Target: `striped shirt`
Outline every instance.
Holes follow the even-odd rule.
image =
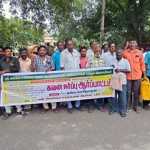
[[[33,64],[34,69],[35,67],[35,72],[46,72],[51,70],[55,68],[54,67],[52,59],[50,56],[46,55],[45,58],[46,59],[42,59],[40,56],[36,56],[34,59]]]

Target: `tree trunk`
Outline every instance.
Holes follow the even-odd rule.
[[[106,0],[102,0],[102,5],[101,18],[100,32],[100,42],[102,45],[102,41],[104,37],[105,31],[104,32],[105,22],[105,14],[106,4]]]

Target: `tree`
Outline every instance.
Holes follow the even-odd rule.
[[[102,40],[104,37],[105,30],[104,32],[105,24],[105,14],[106,4],[106,0],[102,0],[102,7],[101,16],[101,20],[100,33],[100,41],[102,44]]]
[[[28,21],[24,21],[16,18],[7,19],[3,17],[0,17],[0,45],[3,46],[10,46],[14,48],[19,47],[26,46],[31,43],[38,43],[42,41],[43,35],[43,30],[44,29],[35,27],[35,25]]]
[[[90,0],[46,0],[10,0],[11,12],[14,15],[20,17],[25,20],[30,19],[34,23],[36,27],[40,27],[45,28],[55,34],[58,38],[63,39],[66,37],[74,37],[80,41],[83,39],[89,40],[91,39],[95,39],[99,40],[99,37],[103,37],[103,33],[105,35],[103,41],[107,40],[110,41],[112,40],[122,44],[126,39],[130,38],[134,38],[140,43],[147,41],[150,34],[150,15],[149,11],[150,5],[149,0],[107,0],[106,9],[104,4],[106,0],[101,1],[97,0],[92,1]],[[21,16],[19,16],[19,13],[16,8],[19,8]],[[0,0],[0,8],[2,11],[2,6]],[[104,14],[105,16],[105,25],[104,22]],[[99,29],[101,24],[101,30]],[[102,15],[102,19],[100,19]]]

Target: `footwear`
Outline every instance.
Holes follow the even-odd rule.
[[[136,113],[140,113],[140,109],[138,107],[134,107],[133,109]]]
[[[150,106],[148,105],[143,108],[146,110],[150,110]]]
[[[47,112],[49,109],[49,107],[47,103],[45,103],[44,102],[43,107]]]
[[[105,107],[100,107],[100,111],[103,112],[107,112],[107,109],[103,108]]]
[[[115,113],[115,111],[109,111],[109,115],[111,115]]]
[[[11,115],[12,114],[4,113],[2,119],[3,120],[7,120]]]
[[[126,113],[121,112],[120,115],[122,117],[126,117],[127,116]]]
[[[58,109],[52,109],[52,112],[57,113],[59,112]]]
[[[81,108],[80,107],[76,107],[76,110],[81,111]]]
[[[17,115],[26,116],[27,116],[27,113],[24,111],[20,111],[22,112],[17,112]]]
[[[67,109],[68,113],[72,114],[73,113],[73,109],[71,108],[72,109],[69,108]]]
[[[90,107],[88,107],[88,113],[92,113],[93,111],[94,110]]]

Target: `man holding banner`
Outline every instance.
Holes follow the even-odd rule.
[[[73,40],[70,39],[66,41],[66,47],[67,47],[62,53],[61,66],[62,70],[74,70],[79,69],[80,63],[80,56],[79,52],[75,49],[74,48],[74,44]],[[73,106],[71,101],[69,101],[68,103],[67,101],[68,108],[68,112],[71,113],[72,113],[73,107]],[[79,111],[80,107],[80,101],[76,101],[75,104],[75,106]]]
[[[1,75],[7,73],[12,73],[19,72],[20,68],[18,60],[14,57],[12,57],[12,52],[11,48],[7,47],[5,48],[4,49],[4,56],[0,61],[0,73]],[[4,119],[6,119],[10,116],[12,112],[12,107],[10,106],[9,106],[5,107],[6,114],[5,112],[4,114]],[[16,105],[17,111],[18,114],[22,114],[23,113],[22,109],[20,105],[18,105],[17,107]]]
[[[34,58],[32,66],[33,71],[36,72],[48,72],[54,70],[53,62],[51,57],[47,55],[47,53],[48,51],[46,46],[41,45],[40,47],[39,45],[37,52],[38,50],[38,55]],[[43,103],[43,107],[45,110],[49,110],[49,105],[47,103]],[[56,103],[52,103],[52,109],[55,109],[56,107]]]

